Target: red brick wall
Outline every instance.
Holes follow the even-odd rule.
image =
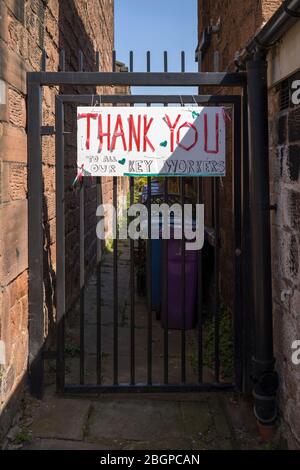
[[[233,66],[234,57],[236,52],[244,48],[249,41],[253,36],[273,14],[284,0],[198,0],[199,38],[205,26],[217,25],[220,21],[220,28],[219,33],[212,35],[212,43],[209,51],[205,58],[203,66],[205,71],[213,71],[213,51],[218,50],[220,54],[220,70],[224,71]],[[203,7],[205,4],[206,13],[203,18]]]
[[[84,50],[84,70],[95,70],[95,52],[100,51],[103,70],[111,70],[111,60],[114,41],[114,2],[110,0],[47,0],[1,0],[0,5],[0,112],[0,306],[0,340],[4,343],[6,351],[4,364],[0,364],[0,415],[26,371],[28,355],[28,311],[27,190],[26,85],[26,71],[40,70],[42,48],[48,53],[47,69],[55,71],[58,67],[60,50],[64,48],[66,55],[66,70],[78,70],[78,49]],[[45,338],[55,321],[54,299],[55,271],[55,137],[43,137],[44,221],[45,322]],[[78,202],[79,191],[69,189],[77,171],[76,166],[75,128],[74,123],[66,124],[74,133],[66,139],[66,163],[65,174],[66,196],[66,242],[67,252],[66,261],[68,305],[78,293],[79,266],[78,262],[79,248],[78,224],[79,220]],[[94,183],[88,182],[85,202],[86,240],[86,268],[95,255],[96,189]],[[44,88],[43,97],[43,125],[54,125],[54,106],[57,87]],[[104,201],[110,200],[112,195],[112,179],[103,179]],[[114,88],[108,87],[104,89],[80,89],[86,93],[114,93]],[[67,119],[75,114],[70,107],[66,112]],[[64,88],[60,92],[77,91]]]

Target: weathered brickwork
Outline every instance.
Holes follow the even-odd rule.
[[[66,59],[66,70],[78,70],[78,51],[83,50],[84,70],[96,70],[96,51],[100,52],[102,70],[109,71],[112,67],[111,59],[114,40],[114,2],[110,0],[92,0],[88,2],[80,0],[1,0],[0,7],[0,169],[0,339],[5,344],[5,357],[0,366],[0,412],[8,408],[9,402],[26,373],[28,354],[28,284],[27,155],[26,71],[40,71],[42,48],[47,52],[47,70],[57,71],[59,62],[59,52],[64,48]],[[42,138],[44,194],[43,198],[45,299],[45,338],[55,323],[55,268],[56,264],[55,207],[55,141],[53,135]],[[66,107],[66,130],[73,132],[66,139],[65,165],[66,209],[66,279],[67,305],[71,305],[78,294],[79,276],[79,189],[71,187],[77,172],[76,163],[75,128],[74,109]],[[85,224],[87,228],[85,240],[85,259],[87,271],[95,256],[96,250],[95,228],[96,224],[96,181],[87,181],[85,195]],[[79,89],[47,87],[43,89],[43,125],[55,125],[54,107],[56,93],[72,92],[77,93]],[[102,185],[103,201],[112,201],[112,179],[103,178]],[[113,88],[90,88],[84,87],[79,90],[84,93],[116,93]],[[7,418],[0,430],[0,436],[9,422]]]
[[[300,448],[300,415],[299,411],[300,389],[300,367],[292,364],[291,357],[291,347],[293,342],[300,338],[300,322],[299,318],[300,304],[300,168],[300,131],[299,127],[300,107],[290,108],[280,112],[279,105],[279,92],[274,88],[270,93],[270,162],[271,196],[272,203],[277,205],[277,211],[272,217],[273,290],[274,325],[276,361],[281,380],[280,406],[283,413],[286,434],[291,448]]]
[[[273,288],[275,352],[277,366],[280,376],[280,404],[284,432],[291,448],[300,448],[300,417],[299,413],[300,391],[300,368],[291,364],[292,342],[300,339],[300,323],[299,319],[300,303],[300,188],[300,107],[295,107],[280,111],[279,87],[273,87],[269,93],[270,151],[270,168],[271,202],[278,205],[276,213],[272,213],[271,225],[272,233]],[[281,4],[282,0],[246,0],[242,2],[238,0],[208,0],[199,2],[199,38],[205,26],[217,26],[216,31],[211,37],[211,43],[204,57],[202,67],[203,71],[214,71],[217,67],[220,71],[234,70],[235,52],[242,50],[253,37],[255,33],[272,15]],[[228,255],[232,233],[232,220],[230,216],[231,193],[232,195],[230,164],[227,169],[227,176],[221,186],[220,202],[222,255],[221,268],[221,287],[223,300],[230,305],[232,294],[232,258]],[[205,182],[205,198],[211,199],[210,183]],[[211,224],[210,212],[205,223]],[[206,6],[206,13],[202,15],[204,2]],[[219,61],[213,54],[218,51]],[[228,152],[232,151],[229,144]],[[208,208],[212,205],[208,203]]]
[[[234,58],[236,52],[243,49],[251,39],[255,33],[272,15],[281,4],[282,0],[204,0],[199,0],[199,38],[201,34],[204,26],[220,26],[217,32],[212,35],[212,41],[209,50],[204,59],[203,69],[209,71],[214,71],[214,51],[219,51],[219,69],[223,71],[234,68]],[[203,4],[205,4],[205,13],[203,16]]]

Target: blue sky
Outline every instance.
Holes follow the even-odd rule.
[[[168,50],[169,71],[180,71],[180,54],[183,49],[186,54],[186,72],[192,72],[198,70],[194,58],[194,53],[197,43],[197,0],[115,0],[115,46],[117,53],[117,59],[129,66],[129,51],[134,50],[134,71],[139,72],[146,71],[146,51],[151,50],[151,71],[159,72],[163,71],[163,51]],[[161,93],[185,94],[196,93],[196,89],[174,89],[157,88],[150,93]],[[133,93],[149,93],[149,89],[135,88]]]

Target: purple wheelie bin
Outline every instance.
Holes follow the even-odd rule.
[[[195,327],[196,319],[197,287],[197,277],[198,251],[189,251],[185,250],[185,308],[182,312],[183,292],[182,254],[182,244],[181,240],[172,239],[168,241],[168,259],[167,263],[168,279],[168,310],[166,307],[164,299],[162,303],[162,312],[161,319],[163,328],[176,329],[191,329]]]

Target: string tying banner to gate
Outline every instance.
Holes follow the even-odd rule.
[[[74,189],[77,183],[82,184],[83,182],[83,177],[86,176],[90,176],[92,179],[93,182],[93,176],[88,172],[84,169],[84,164],[82,164],[81,167],[78,167],[78,171],[76,176],[74,180],[73,181],[72,186]]]
[[[231,122],[232,120],[232,119],[229,113],[228,113],[226,108],[222,108],[223,120],[224,118],[225,125],[227,121]],[[231,108],[229,108],[230,110],[231,112]]]

